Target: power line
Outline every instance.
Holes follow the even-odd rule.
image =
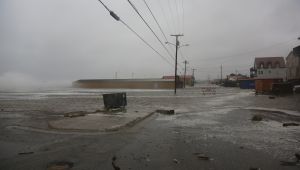
[[[167,52],[168,53],[170,57],[174,59],[174,58],[169,51],[165,46],[164,44],[159,38],[150,26],[141,15],[138,10],[130,0],[127,0],[131,6],[134,10],[139,16],[146,25],[154,35],[156,38]]]
[[[158,5],[160,8],[162,12],[163,16],[164,19],[168,29],[170,33],[173,31],[175,32],[176,31],[171,29],[175,29],[171,27],[169,21],[169,19],[168,19],[165,11],[164,10],[162,3],[161,4],[160,0],[156,1],[159,3]]]
[[[178,0],[174,0],[175,4],[176,14],[177,12],[177,17],[176,17],[178,24],[177,22],[178,26],[178,32],[180,32],[180,17],[178,16],[180,16],[178,8]]]
[[[179,32],[176,30],[176,23],[174,18],[174,14],[171,6],[170,0],[168,0],[168,5],[170,13],[171,19],[173,21],[174,27],[175,32]]]
[[[145,40],[135,31],[127,24],[122,20],[120,20],[123,24],[137,36],[147,45],[153,50],[167,62],[172,66],[172,64],[166,59],[167,58],[162,55],[156,50]]]
[[[179,50],[181,58],[184,60],[187,60],[185,56],[184,58],[182,51],[180,50]]]
[[[150,8],[150,7],[146,1],[147,0],[143,0],[145,4],[150,12],[155,21],[161,32],[164,37],[166,42],[168,42],[168,40],[165,34],[157,20],[152,11]]]
[[[294,40],[296,38],[294,38],[283,42],[281,42],[271,45],[267,47],[261,48],[254,50],[244,52],[238,53],[232,55],[228,55],[224,57],[225,56],[221,57],[217,57],[204,59],[201,60],[216,59],[227,59],[232,58],[239,57],[244,55],[253,53],[265,50],[266,49],[272,48],[280,45],[283,45],[290,42]]]
[[[184,8],[184,0],[180,0],[182,1],[181,6],[182,4],[182,23],[183,29],[182,27],[183,31],[182,33],[184,34],[184,28],[185,30],[184,25],[185,24],[184,17],[184,11],[185,13]]]
[[[150,7],[146,1],[147,0],[143,0],[145,4],[150,12],[156,23],[160,30],[166,41],[167,43],[168,41],[168,40],[163,30],[155,16]],[[183,58],[181,51],[180,51],[182,58]],[[181,65],[178,66],[183,67]]]
[[[119,21],[124,25],[132,32],[141,40],[156,53],[164,60],[173,67],[171,63],[162,55],[155,49],[144,39],[135,31],[124,21],[119,18],[121,17],[119,17],[112,11],[100,0],[98,0],[105,8],[115,20]]]
[[[108,12],[111,12],[109,8],[100,0],[98,0],[106,9]]]

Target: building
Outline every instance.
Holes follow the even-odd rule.
[[[255,89],[255,80],[250,78],[246,79],[239,79],[239,85],[240,89]]]
[[[94,88],[113,89],[173,89],[174,87],[174,81],[170,80],[156,79],[86,79],[84,80],[78,80],[74,82],[73,83],[73,87],[86,88]],[[177,84],[177,88],[182,88],[182,83],[181,86]]]
[[[179,84],[181,83],[183,84],[185,78],[185,85],[192,86],[194,86],[195,82],[195,79],[193,75],[187,75],[183,76],[185,75],[181,75],[177,77],[179,77]],[[176,76],[163,76],[162,79],[167,80],[173,80],[174,82],[174,77]]]
[[[293,49],[286,58],[287,76],[287,80],[292,81],[300,81],[300,46],[298,46]]]
[[[282,82],[287,79],[286,78],[286,67],[285,62],[283,57],[258,57],[260,58],[255,58],[254,66],[255,74],[255,89],[257,93],[268,93],[272,91],[272,87],[274,83],[278,83]]]
[[[283,57],[262,57],[258,58],[255,58],[254,68],[256,71],[256,78],[259,79],[280,79],[285,80],[286,78],[286,68],[285,61]]]
[[[231,81],[235,81],[236,82],[241,79],[245,79],[249,78],[245,75],[239,74],[235,74],[231,73],[231,74],[226,76],[227,78],[227,80]]]
[[[239,74],[230,73],[232,74],[227,75],[225,80],[222,81],[221,85],[225,87],[238,87],[240,82],[240,80],[244,79],[248,79],[249,78],[245,75]]]

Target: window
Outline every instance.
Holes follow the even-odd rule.
[[[264,68],[264,64],[262,63],[260,63],[260,68]]]

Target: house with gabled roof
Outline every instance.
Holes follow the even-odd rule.
[[[274,83],[278,83],[282,82],[286,80],[286,68],[285,61],[283,57],[257,57],[254,62],[255,78],[255,88],[256,92],[261,93],[267,93],[272,91],[272,86]]]
[[[286,58],[287,74],[287,79],[290,81],[300,81],[300,46],[298,46],[294,48],[293,49]]]

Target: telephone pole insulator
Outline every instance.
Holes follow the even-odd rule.
[[[110,11],[110,15],[116,20],[119,21],[121,19],[116,15],[118,14],[116,14],[112,11]]]

